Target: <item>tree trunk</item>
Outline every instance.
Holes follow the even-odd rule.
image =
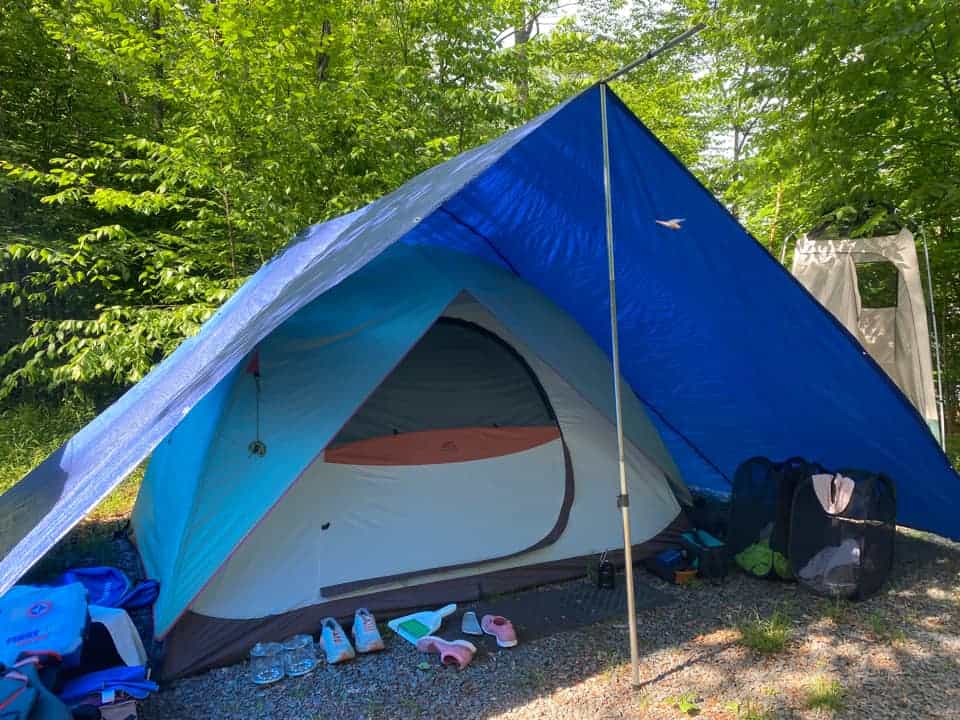
[[[158,136],[163,128],[165,109],[165,105],[161,97],[156,97],[154,104],[154,122],[155,130]],[[151,30],[155,43],[160,44],[161,40],[159,32],[163,25],[162,15],[159,7],[155,7],[151,17]],[[162,61],[158,60],[154,66],[154,73],[157,80],[162,81],[164,77],[165,73]]]
[[[533,11],[527,18],[526,10],[522,8],[514,31],[514,41],[519,64],[516,80],[517,87],[518,103],[521,109],[525,108],[529,99],[529,63],[527,53],[527,45],[532,38],[540,15]]]

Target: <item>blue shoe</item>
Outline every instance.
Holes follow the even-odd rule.
[[[332,616],[322,620],[322,644],[328,664],[334,664],[355,658],[355,652],[340,624]]]
[[[384,643],[377,626],[374,616],[365,608],[360,608],[355,613],[355,617],[352,629],[356,650],[361,653],[366,653],[383,650],[384,648]]]

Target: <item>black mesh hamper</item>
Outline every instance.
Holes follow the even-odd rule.
[[[797,484],[792,503],[788,555],[794,575],[800,583],[818,594],[860,600],[879,591],[892,566],[896,524],[896,503],[894,483],[884,475],[856,469],[844,469],[837,473],[825,472],[812,474]]]
[[[737,469],[733,478],[727,546],[731,555],[745,571],[759,577],[790,579],[791,572],[787,561],[793,498],[796,486],[811,474],[823,471],[820,465],[797,457],[776,463],[762,457],[754,457],[741,464]]]

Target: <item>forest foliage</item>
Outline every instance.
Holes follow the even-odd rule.
[[[960,18],[952,0],[723,1],[593,0],[119,0],[6,0],[0,11],[0,402],[79,393],[99,404],[142,376],[203,322],[236,287],[304,227],[359,207],[423,170],[530,118],[699,20],[708,25],[701,35],[617,82],[614,89],[774,254],[806,230],[867,235],[907,225],[928,238],[947,368],[945,378],[954,421],[960,380]]]

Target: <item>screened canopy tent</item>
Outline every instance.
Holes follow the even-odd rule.
[[[156,449],[135,513],[137,536],[147,567],[161,580],[156,629],[171,638],[201,614],[222,649],[229,625],[267,618],[294,618],[323,603],[397,593],[446,585],[449,597],[464,578],[522,574],[618,546],[615,459],[592,474],[590,458],[614,453],[600,87],[596,85],[512,132],[439,165],[355,213],[309,228],[251,278],[190,340],[0,499],[0,591],[9,587],[101,498]],[[960,481],[912,405],[842,326],[752,238],[612,93],[608,103],[612,219],[616,240],[619,336],[633,536],[639,547],[672,528],[687,485],[723,490],[743,458],[807,456],[826,465],[882,471],[897,481],[901,523],[960,539]],[[381,412],[381,391],[402,397],[425,378],[440,384],[465,381],[416,361],[422,348],[443,347],[448,332],[469,332],[472,353],[493,353],[503,372],[477,376],[505,401],[462,416],[432,401],[414,418]],[[529,494],[490,512],[468,485],[456,485],[436,458],[448,451],[463,465],[491,463],[514,488],[530,484]],[[475,518],[487,512],[493,530],[450,541],[450,514]],[[374,556],[355,567],[318,549],[339,535],[362,545],[352,555]],[[374,528],[402,528],[410,544],[379,543]],[[410,458],[425,470],[366,462],[383,454]],[[497,436],[486,451],[468,454],[477,431]],[[269,596],[250,572],[279,573]],[[305,521],[284,521],[286,505],[310,508]],[[295,568],[283,547],[312,548]],[[338,487],[354,492],[363,503],[348,511]],[[393,429],[422,438],[424,447],[393,438]],[[436,563],[424,568],[424,546],[438,547]],[[419,523],[439,522],[443,533],[434,536]],[[468,432],[444,449],[450,429]],[[509,490],[502,484],[484,490],[501,499]],[[195,654],[182,668],[213,661]],[[358,486],[337,483],[349,469]],[[488,482],[489,473],[476,473],[470,483]],[[258,439],[266,454],[250,451]]]
[[[609,360],[570,316],[510,272],[472,257],[442,249],[396,245],[293,316],[257,345],[254,364],[245,362],[214,389],[154,451],[132,520],[146,569],[163,587],[155,615],[157,633],[166,639],[164,674],[179,675],[242,659],[253,642],[316,630],[324,616],[349,614],[359,604],[381,613],[430,604],[437,605],[583,574],[591,555],[619,544],[613,481],[617,473]],[[660,549],[684,525],[677,498],[690,500],[680,474],[637,398],[624,396],[629,474],[636,504],[632,519],[641,554]],[[262,498],[238,496],[236,488],[266,485],[283,494],[265,513]],[[224,524],[246,532],[238,543],[224,532]],[[257,437],[266,449],[261,457],[248,450]]]
[[[844,326],[857,339],[906,396],[922,416],[937,439],[941,440],[941,428],[933,377],[930,341],[919,263],[913,235],[907,228],[895,235],[853,239],[836,239],[807,235],[798,242],[794,255],[793,273],[804,285]]]

